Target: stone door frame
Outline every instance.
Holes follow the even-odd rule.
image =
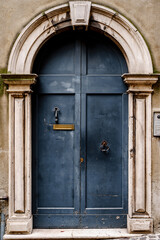
[[[38,16],[34,19],[24,28],[13,46],[9,59],[8,70],[12,74],[3,74],[2,77],[8,86],[9,100],[9,200],[9,217],[7,221],[7,234],[32,233],[33,226],[32,222],[31,199],[31,158],[32,154],[31,145],[31,90],[30,86],[36,83],[36,79],[37,75],[31,73],[34,60],[38,51],[47,40],[54,35],[72,28],[82,28],[100,31],[115,42],[121,50],[125,58],[128,65],[129,73],[122,76],[124,82],[128,85],[129,103],[129,126],[128,171],[129,186],[128,203],[128,219],[127,226],[129,233],[134,232],[153,232],[153,220],[151,214],[151,114],[151,95],[153,91],[152,85],[156,83],[158,79],[158,75],[153,74],[152,60],[147,45],[139,32],[127,19],[111,9],[86,1],[73,1],[68,4],[64,4],[53,8]]]

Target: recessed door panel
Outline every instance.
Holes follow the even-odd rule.
[[[82,92],[85,93],[99,93],[103,94],[107,93],[109,94],[114,93],[116,94],[121,93],[126,91],[126,86],[125,86],[121,77],[122,76],[116,75],[117,76],[113,75],[108,76],[98,75],[99,76],[91,75],[85,75],[87,76],[82,76]]]
[[[127,72],[127,66],[124,57],[116,45],[109,39],[97,33],[87,32],[77,32],[75,31],[58,35],[48,41],[41,49],[37,55],[33,68],[33,72],[38,74],[38,80],[34,89],[33,102],[33,206],[34,228],[120,228],[126,226],[127,206],[127,137],[128,133],[127,106],[127,99],[126,88],[121,77],[122,73]]]
[[[66,38],[65,41],[65,45],[64,43],[64,39],[59,38],[53,45],[51,41],[49,41],[47,45],[44,45],[43,50],[43,54],[42,58],[41,55],[38,60],[39,69],[39,73],[42,74],[74,74],[75,70],[75,40],[70,38]],[[53,55],[53,51],[54,53],[54,58]],[[47,61],[44,60],[48,59],[47,60]],[[40,58],[41,56],[41,60]]]
[[[74,207],[74,168],[73,170],[74,162],[74,131],[53,131],[53,125],[55,121],[54,111],[54,107],[59,107],[58,119],[59,117],[59,123],[70,123],[75,124],[75,95],[40,95],[38,103],[38,156],[38,205],[41,209],[41,207]]]
[[[127,68],[126,63],[122,54],[118,54],[121,52],[120,51],[116,46],[112,45],[110,39],[99,38],[97,39],[96,37],[92,36],[87,39],[86,43],[86,47],[87,71],[87,75],[98,74],[120,74]]]
[[[122,143],[122,138],[121,140],[122,132],[122,95],[88,95],[87,98],[87,192],[87,199],[86,208],[101,208],[122,207]],[[105,140],[106,142],[106,146],[101,146]]]

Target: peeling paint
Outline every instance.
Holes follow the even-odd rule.
[[[63,82],[61,82],[61,85],[66,88],[67,88],[67,89],[71,87],[71,83]]]
[[[51,84],[51,86],[57,86],[58,85],[57,81],[53,81]]]

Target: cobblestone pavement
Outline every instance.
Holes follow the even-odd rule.
[[[146,235],[142,235],[142,236],[127,238],[129,237],[123,238],[113,238],[115,239],[111,238],[113,239],[109,238],[111,239],[105,239],[108,240],[160,240],[160,234],[150,234]]]

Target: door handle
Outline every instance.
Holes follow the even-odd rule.
[[[58,112],[61,110],[57,107],[55,107],[54,110],[55,119],[55,123],[58,124],[59,119],[58,118]]]

